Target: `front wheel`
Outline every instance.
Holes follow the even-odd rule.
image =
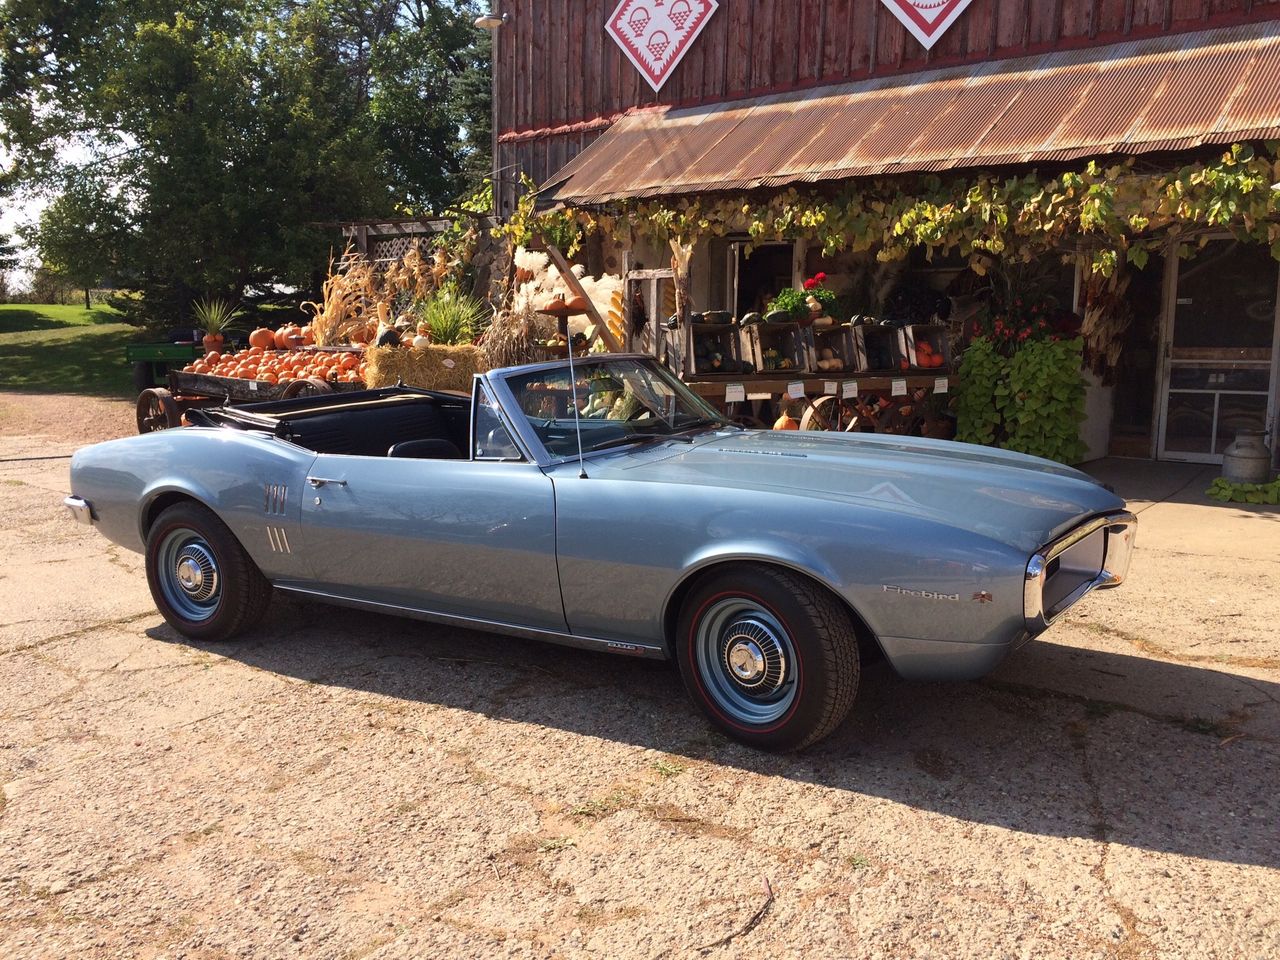
[[[225,524],[208,508],[193,502],[183,502],[163,510],[147,534],[145,562],[148,583],[156,606],[167,622],[185,636],[202,641],[224,641],[253,626],[264,614],[273,589]]]
[[[682,607],[677,636],[677,659],[686,690],[716,726],[733,738],[756,748],[779,751],[801,749],[828,735],[847,717],[855,698],[859,676],[858,645],[851,617],[838,600],[816,585],[792,573],[768,567],[742,565],[713,574],[694,589]]]

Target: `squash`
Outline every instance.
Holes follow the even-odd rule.
[[[777,430],[799,430],[800,426],[799,421],[789,415],[785,411],[774,424],[772,429]]]
[[[263,349],[271,349],[275,347],[275,334],[269,329],[264,327],[256,329],[249,335],[249,342],[251,346]]]

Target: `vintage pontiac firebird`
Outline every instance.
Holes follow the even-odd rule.
[[[191,426],[103,443],[80,450],[72,461],[70,511],[117,544],[144,553],[149,586],[160,613],[180,633],[203,642],[229,639],[259,621],[274,589],[321,601],[617,653],[675,660],[692,699],[727,734],[762,749],[798,749],[830,733],[851,710],[863,661],[881,655],[906,679],[962,679],[980,677],[1094,588],[1118,586],[1127,572],[1137,522],[1123,501],[1078,470],[1028,456],[958,443],[865,434],[751,431],[734,426],[663,368],[642,356],[614,356],[528,365],[478,375],[471,396],[399,388],[189,411]]]

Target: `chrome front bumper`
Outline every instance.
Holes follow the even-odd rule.
[[[1096,518],[1083,524],[1032,556],[1027,566],[1024,590],[1024,613],[1027,630],[1034,635],[1046,629],[1071,606],[1091,591],[1119,586],[1127,575],[1135,542],[1137,518],[1128,511]]]
[[[64,505],[68,508],[72,516],[78,523],[89,526],[93,524],[94,520],[91,504],[82,498],[74,496],[68,496],[63,501]]]

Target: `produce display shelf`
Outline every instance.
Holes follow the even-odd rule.
[[[860,394],[891,391],[895,381],[905,380],[908,390],[933,389],[939,379],[947,379],[954,385],[954,375],[944,368],[926,371],[908,371],[896,376],[887,372],[870,374],[833,373],[828,376],[814,377],[810,373],[787,378],[732,375],[705,376],[686,381],[686,385],[699,396],[722,400],[728,384],[742,384],[747,395],[768,393],[772,396],[786,395],[792,383],[803,382],[806,395],[824,395],[826,384],[832,382],[840,383],[856,381]]]

